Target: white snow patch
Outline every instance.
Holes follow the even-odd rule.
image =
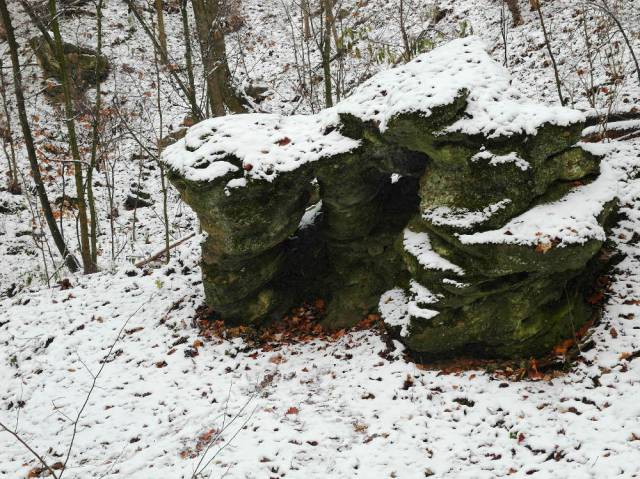
[[[461,132],[471,134],[483,134],[489,137],[508,136],[517,133],[535,134],[544,123],[564,126],[584,120],[584,114],[575,110],[557,106],[547,106],[524,100],[516,89],[510,85],[511,80],[509,71],[490,57],[487,44],[477,37],[467,37],[454,40],[425,54],[420,55],[407,64],[379,73],[357,88],[353,95],[337,106],[338,111],[354,115],[365,121],[374,121],[383,132],[391,118],[402,113],[418,112],[424,116],[430,116],[434,108],[451,104],[462,91],[468,91],[466,118],[459,120],[445,130],[445,132]]]
[[[400,337],[408,337],[411,320],[407,312],[407,299],[404,292],[401,288],[395,288],[386,292],[381,296],[378,307],[381,316],[385,323],[392,327],[400,327]]]
[[[530,168],[530,164],[519,156],[516,152],[512,152],[505,155],[496,155],[487,150],[483,150],[471,157],[471,162],[476,162],[482,160],[488,160],[489,165],[496,166],[511,163],[513,163],[523,171],[525,171]]]
[[[415,257],[421,265],[427,269],[443,271],[451,271],[460,276],[465,274],[463,269],[441,256],[433,250],[430,239],[428,234],[424,232],[417,233],[412,231],[407,227],[404,231],[404,238],[403,245],[406,251]]]
[[[306,209],[300,221],[299,225],[299,229],[304,229],[312,226],[315,222],[322,209],[322,201],[318,201],[318,202],[311,206]]]
[[[434,304],[438,302],[438,299],[432,292],[422,285],[414,280],[411,280],[410,285],[411,297],[408,303],[408,314],[412,317],[428,320],[440,314],[436,311],[424,308],[424,305]]]
[[[639,154],[633,145],[620,142],[614,142],[607,144],[580,143],[580,146],[593,154],[605,155],[600,164],[601,175],[594,181],[574,189],[558,201],[537,206],[514,218],[501,228],[495,230],[459,235],[459,240],[465,244],[479,244],[483,243],[531,245],[538,244],[555,244],[559,247],[574,244],[582,244],[592,239],[604,241],[605,233],[598,221],[598,217],[606,204],[612,201],[621,194],[621,186],[630,176],[632,171],[640,165]]]
[[[469,284],[468,283],[464,283],[448,278],[444,278],[442,281],[443,283],[452,285],[456,287],[457,288],[464,288],[469,286]]]
[[[200,122],[189,129],[185,137],[167,148],[163,154],[163,161],[190,181],[211,181],[230,173],[239,171],[239,167],[228,162],[229,158],[236,158],[241,162],[245,177],[271,181],[280,173],[294,170],[304,164],[316,161],[321,158],[346,153],[358,147],[360,143],[355,140],[345,137],[331,127],[338,122],[334,112],[328,110],[318,115],[302,115],[284,116],[276,114],[244,114],[213,118]]]
[[[602,132],[604,130],[611,130],[622,131],[640,129],[640,120],[626,120],[622,121],[606,123],[604,129],[602,125],[595,125],[584,128],[582,132],[582,137]]]
[[[400,327],[400,336],[404,337],[408,336],[412,318],[417,318],[425,320],[429,320],[438,315],[438,311],[433,310],[423,307],[425,305],[438,303],[438,298],[425,287],[413,280],[410,282],[410,292],[408,297],[401,288],[394,288],[384,293],[381,297],[379,303],[379,310],[382,318],[386,324],[392,327]]]
[[[473,226],[484,222],[490,219],[492,215],[504,208],[512,201],[507,198],[495,203],[491,204],[480,211],[473,211],[463,208],[454,208],[443,206],[427,209],[423,214],[423,218],[438,226],[448,226],[458,228],[469,228]]]
[[[225,188],[225,195],[230,196],[231,192],[230,190],[237,188],[244,187],[246,186],[247,182],[246,178],[242,177],[240,178],[235,178],[227,182],[227,184]]]

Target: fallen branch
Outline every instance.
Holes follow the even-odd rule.
[[[135,267],[142,268],[148,264],[160,258],[166,254],[172,249],[180,245],[193,237],[197,234],[194,232],[184,237],[170,245],[164,248],[150,257],[135,263]]]

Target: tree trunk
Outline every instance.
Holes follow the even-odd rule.
[[[245,111],[241,100],[234,90],[231,84],[231,74],[227,62],[225,38],[222,29],[222,0],[192,0],[197,32],[203,61],[209,104],[211,112],[214,116],[225,116],[226,108],[235,113],[240,113]]]
[[[168,203],[168,191],[166,181],[164,165],[160,159],[163,150],[162,145],[162,140],[164,136],[164,121],[161,100],[161,81],[157,49],[154,56],[154,63],[156,78],[156,104],[159,120],[159,133],[156,144],[157,152],[156,159],[159,167],[161,184],[161,189],[163,197],[163,216],[165,243],[165,247],[167,251],[165,258],[166,265],[170,262],[170,235],[169,226]]]
[[[325,24],[324,26],[322,42],[322,59],[325,93],[325,105],[328,108],[333,106],[331,69],[331,41],[332,15],[331,0],[321,0],[324,13]]]
[[[560,102],[564,106],[566,102],[562,94],[561,83],[558,70],[557,64],[551,48],[550,40],[547,31],[539,0],[532,0],[532,7],[535,4],[542,30],[546,45],[553,67],[556,86]]]
[[[196,93],[193,66],[191,40],[191,35],[189,25],[187,5],[187,0],[181,0],[181,12],[185,50],[186,69],[190,99],[190,103],[193,105],[197,105]],[[192,107],[192,112],[193,120],[198,118],[197,112],[193,111]]]
[[[44,216],[55,244],[70,271],[75,272],[79,267],[76,259],[69,251],[57,226],[40,172],[30,127],[27,116],[22,85],[22,78],[18,53],[18,46],[16,42],[15,35],[9,12],[5,0],[0,0],[0,16],[6,31],[7,42],[9,47],[12,65],[14,82],[14,88],[18,112],[32,175],[42,207]]]
[[[3,143],[8,162],[10,174],[8,189],[13,194],[21,194],[21,189],[18,178],[19,174],[16,157],[14,142],[14,137],[10,114],[6,95],[7,87],[4,75],[4,62],[0,58],[0,94],[2,98],[3,109],[6,121],[6,138],[3,139]],[[9,143],[9,152],[6,148],[6,143]]]
[[[301,2],[301,6],[303,18],[303,37],[305,41],[309,41],[311,37],[310,14],[309,9],[310,11],[308,0],[304,0]]]
[[[155,0],[155,6],[157,22],[158,34],[158,38],[160,47],[165,53],[164,57],[167,57],[166,53],[168,53],[167,46],[166,34],[164,22],[163,7],[163,0]]]
[[[98,147],[100,140],[99,130],[101,111],[101,85],[99,80],[96,85],[96,93],[94,115],[92,127],[91,159],[87,175],[87,198],[89,207],[90,219],[91,260],[97,271],[97,216],[93,191],[93,172],[96,168]],[[102,51],[102,10],[103,0],[98,0],[96,12],[97,34],[97,44],[96,55],[99,57]],[[99,78],[97,64],[96,66],[96,78]]]
[[[518,26],[524,24],[518,0],[505,0],[508,7],[512,16],[513,22],[513,26]]]
[[[60,69],[61,81],[63,89],[65,122],[68,130],[69,144],[74,165],[74,173],[76,188],[79,226],[80,226],[80,247],[83,264],[84,274],[96,272],[96,265],[92,262],[90,243],[85,190],[82,167],[82,159],[79,150],[74,118],[75,114],[72,95],[72,80],[69,76],[57,17],[56,0],[49,0],[49,12],[52,18],[51,27],[54,36],[55,52]]]

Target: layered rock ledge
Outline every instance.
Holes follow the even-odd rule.
[[[162,159],[170,167],[170,179],[197,214],[207,235],[202,247],[203,279],[207,302],[228,321],[251,324],[282,313],[304,300],[320,297],[328,299],[326,325],[335,328],[350,326],[375,309],[411,350],[433,356],[463,351],[495,356],[523,356],[542,353],[585,323],[593,312],[584,295],[607,257],[598,254],[606,240],[606,226],[616,208],[616,186],[626,167],[603,160],[594,146],[576,145],[585,120],[579,111],[529,102],[511,87],[508,72],[490,58],[482,41],[465,37],[416,58],[412,62],[372,77],[343,102],[316,115],[286,117],[269,114],[246,114],[206,120],[190,128],[185,137],[166,149]]]

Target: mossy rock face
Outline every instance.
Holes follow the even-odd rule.
[[[239,116],[198,129],[169,148],[184,155],[186,160],[169,162],[169,178],[197,214],[207,238],[203,243],[202,266],[206,300],[226,321],[253,325],[280,315],[303,302],[323,298],[328,302],[323,325],[334,329],[352,327],[368,313],[378,311],[412,352],[431,358],[454,354],[524,357],[546,353],[555,344],[568,337],[591,317],[593,309],[584,299],[593,279],[605,266],[597,258],[605,240],[606,226],[617,204],[605,198],[588,221],[579,222],[562,202],[598,177],[600,159],[575,146],[583,126],[579,119],[554,122],[548,114],[533,127],[484,131],[455,127],[470,118],[470,104],[478,99],[474,92],[461,88],[447,97],[448,101],[421,112],[411,108],[382,118],[377,108],[336,109],[317,119],[293,117],[299,123],[282,132],[283,122],[271,115],[247,115],[246,128],[264,129],[260,147],[230,142],[227,138],[243,128]],[[389,88],[366,92],[365,102],[390,97]],[[208,180],[199,172],[217,162],[224,172]],[[394,291],[389,308],[380,298]],[[306,148],[311,136],[316,143]]]
[[[169,171],[169,178],[178,189],[184,199],[198,215],[202,228],[209,236],[203,257],[205,262],[214,262],[220,257],[234,257],[251,258],[279,245],[293,234],[297,229],[306,207],[311,193],[311,177],[300,171],[297,175],[281,176],[272,182],[259,181],[251,182],[243,187],[229,188],[226,183],[232,178],[228,176],[212,182],[196,182],[187,180]]]
[[[447,356],[454,354],[478,354],[484,356],[525,357],[550,350],[563,339],[569,337],[591,317],[592,311],[571,282],[566,282],[567,273],[556,277],[541,277],[523,283],[520,287],[489,296],[460,307],[442,310],[428,325],[419,319],[413,321],[411,332],[406,341],[407,347],[428,357]]]
[[[203,279],[207,301],[225,317],[239,323],[252,322],[266,317],[282,305],[283,292],[275,289],[278,278],[285,266],[284,244],[297,230],[312,190],[311,179],[302,172],[295,176],[281,176],[272,183],[261,182],[231,189],[226,184],[231,178],[227,177],[211,182],[196,182],[187,180],[170,171],[168,177],[179,190],[184,200],[193,207],[200,219],[202,228],[208,235],[203,245]]]
[[[110,65],[106,56],[100,55],[90,48],[85,47],[63,42],[63,50],[67,67],[74,82],[74,87],[81,90],[96,84],[96,83],[105,79],[110,69]],[[62,80],[59,62],[49,44],[42,36],[31,38],[29,42],[36,56],[38,62],[46,77],[52,77],[58,80]]]
[[[404,340],[408,347],[419,354],[423,360],[446,357],[456,354],[496,357],[529,357],[549,351],[562,340],[570,337],[596,314],[597,308],[586,302],[585,297],[596,277],[606,269],[608,258],[593,257],[579,270],[566,270],[551,274],[525,273],[484,281],[475,277],[465,276],[465,287],[455,291],[445,287],[438,288],[437,284],[442,282],[442,278],[427,279],[429,285],[439,298],[438,303],[426,305],[438,314],[427,320],[421,317],[412,317],[410,331]]]
[[[583,301],[584,285],[580,278],[588,274],[590,262],[604,244],[598,238],[570,245],[463,242],[464,235],[501,228],[511,219],[535,206],[563,198],[581,180],[592,178],[599,170],[599,159],[570,144],[578,128],[543,127],[544,142],[532,136],[493,140],[437,133],[463,111],[465,95],[460,95],[453,104],[441,111],[442,117],[409,114],[393,119],[384,133],[354,117],[343,116],[342,134],[361,135],[359,149],[309,164],[269,181],[253,180],[237,172],[206,182],[188,180],[172,170],[168,175],[186,202],[194,208],[208,237],[203,244],[203,277],[207,302],[232,323],[247,324],[277,316],[300,302],[322,296],[329,301],[324,326],[337,329],[351,326],[375,309],[382,292],[413,280],[428,288],[439,299],[431,307],[438,313],[433,320],[411,318],[410,334],[402,339],[412,351],[429,356],[466,352],[504,356],[517,356],[541,353],[589,318],[592,309]],[[402,235],[406,228],[428,235],[432,253],[463,270],[464,274],[426,266],[405,248]],[[321,213],[310,229],[300,223],[313,195],[313,202],[322,201]],[[438,220],[428,212],[447,209],[450,222]],[[602,211],[601,224],[616,205],[610,205]],[[240,160],[230,156],[225,160],[243,170]]]

